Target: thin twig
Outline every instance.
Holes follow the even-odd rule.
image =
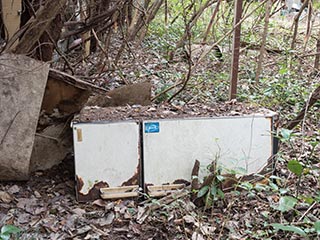
[[[188,40],[188,52],[189,52],[187,57],[188,63],[188,71],[186,77],[184,79],[182,87],[176,92],[168,99],[168,102],[171,102],[173,98],[174,98],[182,92],[185,88],[191,77],[192,69],[192,56],[191,39],[191,34],[190,29],[191,31],[189,24],[186,25],[186,29]]]
[[[317,203],[316,201],[307,209],[306,213],[305,211],[304,213],[298,220],[298,222],[302,221],[305,216],[312,210]]]
[[[40,137],[45,138],[52,140],[53,140],[59,143],[60,142],[58,138],[53,137],[46,135],[38,133],[35,134],[35,135]]]
[[[294,22],[291,28],[295,27],[294,28],[294,29],[291,45],[291,47],[292,51],[295,47],[295,44],[298,31],[299,19],[304,9],[307,7],[309,0],[308,0],[304,2],[299,11],[295,17],[294,20]]]
[[[255,80],[255,84],[257,84],[259,80],[261,74],[263,61],[264,60],[265,52],[265,47],[267,39],[268,32],[269,20],[270,13],[272,6],[272,1],[270,0],[266,3],[265,22],[264,27],[263,34],[261,42],[260,54],[259,57],[258,64],[256,72]]]

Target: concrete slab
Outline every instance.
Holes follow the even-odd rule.
[[[0,180],[24,180],[28,179],[29,173],[30,158],[34,141],[38,118],[47,80],[49,69],[49,65],[21,55],[4,54],[0,56]]]

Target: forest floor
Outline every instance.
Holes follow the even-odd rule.
[[[310,226],[310,222],[300,220],[306,218],[316,221],[320,214],[320,202],[319,186],[320,164],[315,164],[312,173],[302,177],[300,182],[282,163],[278,163],[273,177],[266,177],[251,186],[247,183],[243,185],[225,193],[225,198],[215,201],[212,207],[206,210],[201,207],[196,207],[191,200],[189,191],[185,190],[176,193],[168,202],[161,200],[169,198],[142,200],[124,200],[108,201],[98,200],[84,204],[76,202],[75,195],[75,187],[73,157],[70,156],[61,164],[48,171],[39,171],[34,173],[28,182],[13,182],[0,184],[0,225],[11,224],[20,228],[21,232],[18,239],[199,239],[302,239],[301,235],[294,235],[290,232],[276,232],[271,223],[293,222],[300,226]],[[286,194],[294,196],[298,194],[305,197],[305,201],[300,200],[296,206],[281,212],[278,207],[288,208],[280,203],[280,198]],[[312,232],[312,239],[316,239],[316,234]],[[315,200],[308,203],[307,198]]]
[[[316,225],[320,220],[320,174],[319,149],[320,135],[319,106],[316,106],[304,120],[304,125],[292,131],[284,131],[280,137],[280,150],[275,160],[274,172],[255,182],[239,182],[234,184],[231,190],[224,192],[224,198],[215,200],[210,208],[197,207],[192,201],[188,190],[179,191],[174,195],[158,199],[102,201],[98,200],[87,203],[78,203],[75,198],[74,163],[74,156],[69,156],[59,165],[48,171],[38,171],[33,174],[28,182],[0,182],[0,225],[9,224],[18,227],[21,231],[16,239],[190,239],[194,240],[211,239],[315,239],[319,238],[320,227]],[[288,82],[292,77],[287,68],[283,67],[288,56],[271,54],[266,55],[268,66],[264,69],[267,81],[262,79],[259,86],[252,84],[252,63],[256,64],[256,50],[244,49],[241,59],[242,67],[240,71],[239,94],[240,101],[245,101],[255,105],[269,108],[280,113],[279,127],[285,126],[287,120],[293,118],[304,103],[305,96],[297,96],[302,89],[308,95],[319,80],[319,74],[314,71],[308,62],[309,58],[297,58],[291,67],[295,72],[294,76],[297,81]],[[145,40],[143,48],[133,47],[123,55],[116,67],[111,64],[117,53],[111,51],[109,56],[98,54],[76,68],[76,74],[97,85],[110,89],[123,85],[125,80],[130,83],[148,80],[153,83],[153,96],[181,79],[188,69],[184,51],[179,51],[171,63],[160,56],[155,45],[157,38],[150,38],[152,46]],[[223,63],[211,53],[197,68],[182,95],[172,102],[177,105],[226,101],[228,80],[227,76],[230,60],[230,49],[222,49],[224,56]],[[295,158],[302,163],[303,173],[299,176],[288,169],[287,162]],[[166,93],[159,97],[159,102],[171,96],[179,88],[173,88],[171,95]],[[279,73],[280,79],[275,77],[275,71]],[[57,68],[62,69],[61,64]]]

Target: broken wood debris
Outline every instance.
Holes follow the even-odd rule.
[[[68,154],[72,152],[72,132],[69,126],[74,114],[80,111],[83,107],[92,93],[106,93],[106,90],[81,80],[76,77],[60,71],[50,68],[46,88],[42,102],[40,116],[39,114],[38,125],[31,157],[30,171],[42,170],[46,170],[60,163],[66,156]],[[47,155],[49,151],[51,154]]]
[[[135,185],[131,186],[113,187],[106,188],[102,188],[100,189],[101,195],[100,195],[102,199],[118,199],[123,198],[138,197],[139,195],[139,187],[138,185]]]
[[[177,190],[182,189],[185,187],[185,184],[167,184],[169,185],[151,186],[147,186],[147,192],[148,196],[153,197],[162,197],[167,195]]]

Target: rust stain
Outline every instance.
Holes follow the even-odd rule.
[[[81,193],[81,189],[83,188],[84,184],[82,177],[76,176],[77,194],[77,200],[80,202],[85,202],[95,200],[100,198],[100,188],[105,188],[109,187],[108,183],[104,182],[98,182],[94,184],[87,194],[85,194]]]
[[[140,167],[140,163],[139,163],[133,176],[126,181],[121,184],[121,186],[128,186],[135,185],[139,185],[139,177]]]
[[[175,184],[185,184],[186,186],[190,185],[190,181],[188,181],[184,179],[177,179],[172,183]]]

